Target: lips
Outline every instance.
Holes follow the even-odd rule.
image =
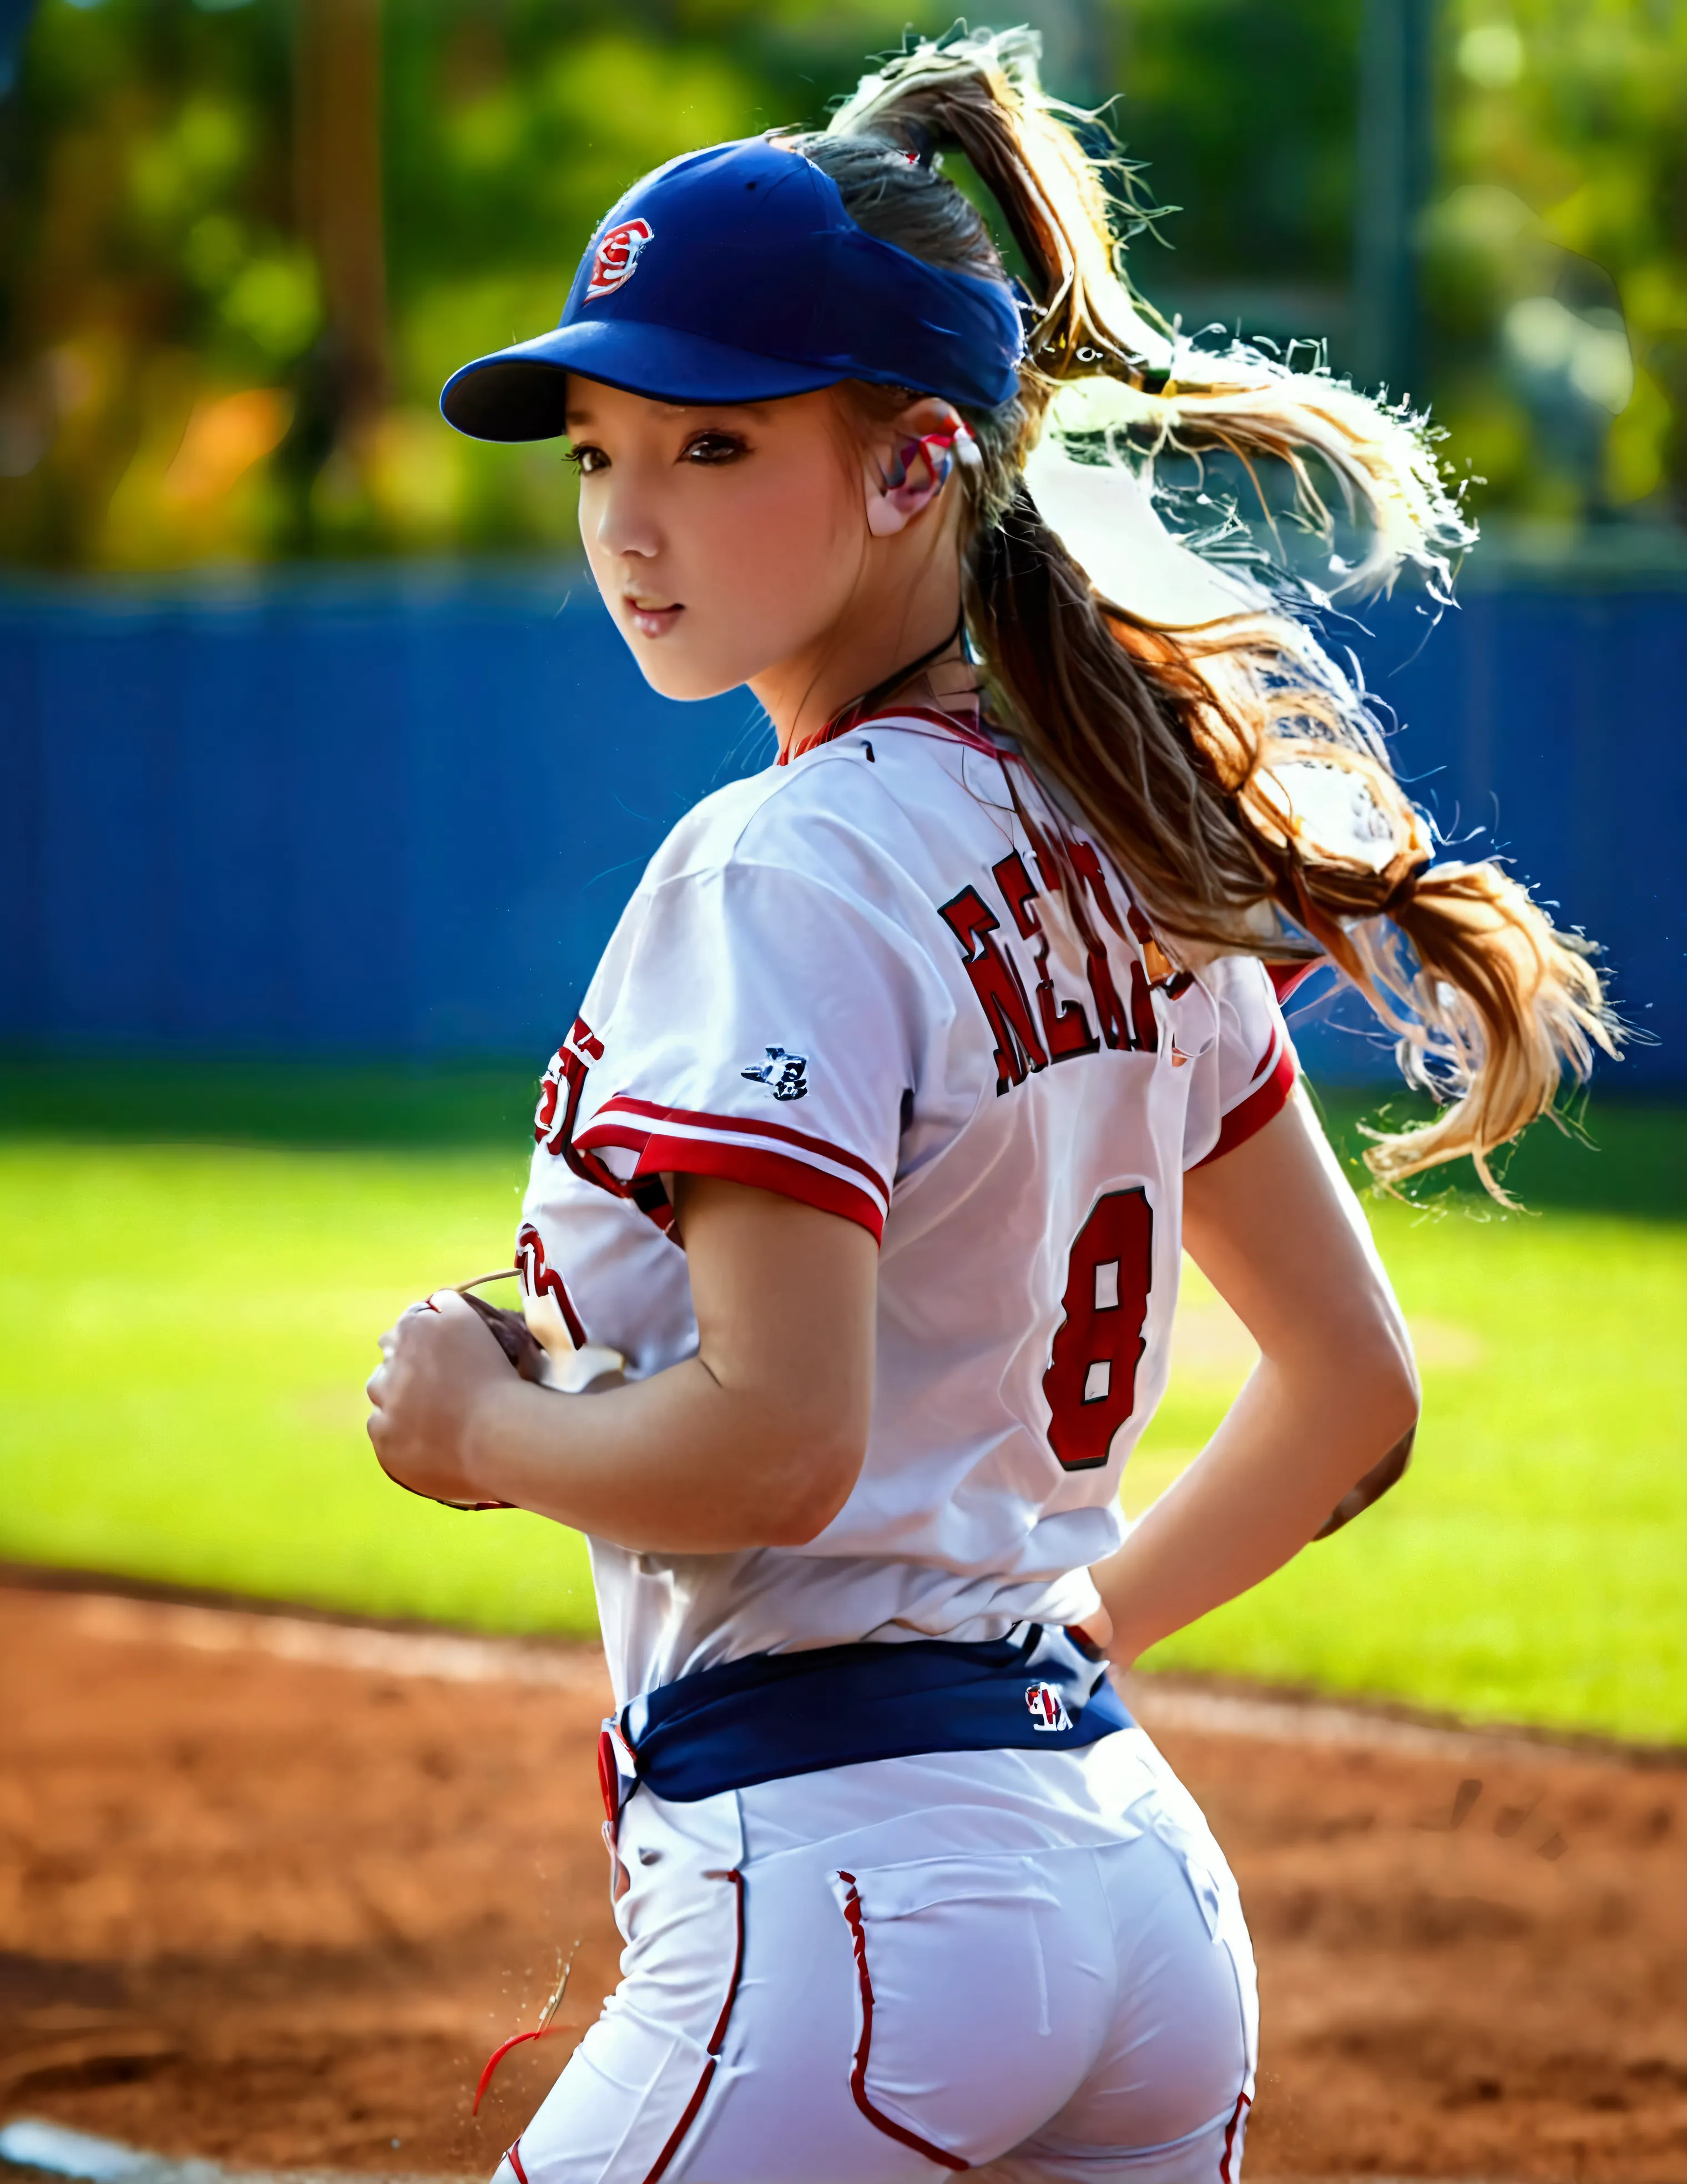
[[[648,638],[658,638],[672,628],[683,610],[682,605],[678,604],[662,606],[624,594],[624,600],[629,618],[638,634]]]

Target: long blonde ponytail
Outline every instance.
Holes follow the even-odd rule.
[[[1366,1157],[1384,1184],[1467,1154],[1497,1196],[1488,1156],[1551,1107],[1563,1076],[1586,1077],[1595,1045],[1613,1053],[1617,1033],[1584,941],[1557,930],[1523,888],[1492,863],[1435,862],[1432,828],[1398,784],[1366,694],[1320,645],[1309,618],[1257,577],[1211,585],[1194,613],[1147,612],[1088,573],[1106,565],[1105,526],[1090,553],[1061,466],[1062,441],[1110,466],[1122,524],[1159,454],[1227,452],[1252,472],[1268,460],[1287,475],[1302,521],[1329,539],[1333,517],[1313,465],[1322,465],[1368,543],[1356,566],[1334,569],[1326,591],[1372,596],[1412,566],[1439,593],[1474,532],[1443,478],[1424,419],[1240,343],[1197,346],[1150,311],[1122,276],[1100,169],[1038,81],[1035,35],[1022,31],[921,42],[866,78],[821,134],[793,142],[833,176],[860,225],[932,261],[1006,277],[978,214],[935,168],[933,153],[958,149],[991,194],[1028,268],[1032,295],[1019,400],[970,421],[983,452],[968,560],[967,615],[973,646],[1029,761],[1107,846],[1174,950],[1235,949],[1284,961],[1328,953],[1397,1037],[1406,1075],[1446,1104],[1431,1123],[1377,1139]],[[1166,557],[1190,554],[1164,533]]]

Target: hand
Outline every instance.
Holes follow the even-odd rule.
[[[409,1308],[379,1340],[383,1361],[366,1384],[372,1410],[366,1429],[381,1468],[396,1483],[425,1496],[459,1506],[496,1506],[470,1477],[467,1463],[470,1427],[478,1405],[488,1393],[516,1377],[499,1345],[481,1317],[455,1291],[445,1290]]]

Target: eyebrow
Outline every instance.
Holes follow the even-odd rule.
[[[766,416],[770,405],[765,403],[726,403],[710,404],[699,402],[686,404],[662,404],[658,405],[665,418],[678,418],[694,412],[720,413],[727,412],[760,421]],[[587,406],[570,404],[565,414],[565,422],[571,432],[577,426],[591,426],[593,414]]]

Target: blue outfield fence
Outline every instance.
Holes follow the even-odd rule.
[[[582,576],[398,571],[292,576],[226,593],[12,585],[0,600],[0,1040],[38,1050],[543,1057],[556,1042],[643,862],[681,812],[712,787],[767,761],[771,739],[748,694],[682,707],[649,694]],[[1656,1092],[1687,1085],[1682,834],[1687,807],[1687,591],[1667,582],[1615,590],[1556,581],[1479,588],[1431,631],[1409,603],[1382,608],[1352,638],[1372,683],[1402,719],[1395,761],[1447,832],[1481,855],[1496,848],[1604,946],[1626,1014],[1651,1036],[1604,1083]],[[1328,1082],[1389,1076],[1388,1050],[1313,1008],[1294,1027],[1311,1068]]]
[[[652,699],[595,598],[556,582],[343,575],[289,582],[237,599],[0,594],[4,928],[14,941],[0,975],[0,1035],[34,1044],[363,1055],[543,1054],[552,1048],[643,863],[674,821],[714,784],[761,762],[771,739],[748,694],[691,708]]]

